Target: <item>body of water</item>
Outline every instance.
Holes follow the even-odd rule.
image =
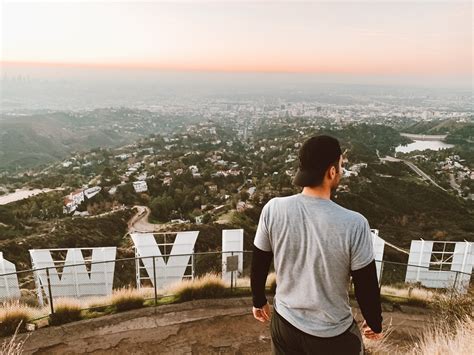
[[[454,147],[454,145],[445,143],[439,140],[415,140],[414,142],[404,146],[402,145],[395,148],[395,152],[408,153],[417,150],[434,150],[436,151],[442,149],[446,149]]]

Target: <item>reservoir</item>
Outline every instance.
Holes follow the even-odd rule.
[[[395,148],[395,152],[408,153],[417,150],[434,150],[436,151],[442,149],[446,149],[454,147],[454,145],[445,143],[440,140],[414,140],[414,142],[404,146],[400,145]]]

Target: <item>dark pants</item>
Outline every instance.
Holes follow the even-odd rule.
[[[350,327],[343,333],[335,337],[325,338],[317,337],[306,333],[296,328],[274,311],[271,321],[272,352],[277,355],[284,354],[310,354],[353,355],[363,354],[363,347],[361,335],[357,323],[354,321]]]

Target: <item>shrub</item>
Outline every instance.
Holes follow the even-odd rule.
[[[192,280],[182,281],[171,286],[167,289],[167,293],[176,295],[180,301],[187,301],[195,299],[214,298],[218,298],[226,295],[227,287],[224,281],[216,274],[209,274]]]
[[[59,325],[80,320],[82,319],[81,309],[81,305],[80,301],[72,299],[65,299],[59,299],[54,302],[54,314],[50,314],[49,319],[51,325]]]
[[[124,288],[115,292],[110,298],[110,304],[115,307],[117,312],[120,312],[139,308],[143,307],[145,298],[142,293],[138,290],[126,288]]]
[[[438,321],[448,325],[455,325],[462,321],[472,317],[474,308],[474,298],[471,292],[467,294],[463,295],[456,292],[451,293],[436,295],[432,304],[432,308],[436,311],[435,313]]]
[[[13,335],[18,329],[18,332],[22,332],[26,331],[26,325],[27,321],[33,317],[33,311],[30,307],[23,305],[18,302],[12,302],[3,304],[0,310],[0,336],[6,336]]]

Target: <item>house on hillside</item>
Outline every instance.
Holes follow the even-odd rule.
[[[135,181],[134,183],[133,181],[133,186],[136,193],[145,192],[149,189],[148,188],[146,181]]]
[[[74,212],[77,208],[85,199],[85,195],[83,190],[79,189],[71,193],[67,196],[64,199],[63,213],[67,214],[68,213]]]
[[[85,198],[84,191],[81,189],[80,189],[73,192],[69,195],[69,197],[74,203],[78,205],[83,202]]]
[[[100,186],[96,186],[94,187],[89,188],[85,190],[84,189],[84,194],[87,199],[90,199],[96,195],[100,192],[102,188]]]
[[[236,210],[239,212],[244,212],[245,210],[253,207],[253,205],[249,203],[243,201],[239,201],[236,206]]]
[[[188,169],[190,170],[192,174],[198,173],[199,171],[198,167],[195,165],[190,165]]]
[[[211,211],[212,214],[217,215],[224,213],[230,210],[230,206],[228,205],[220,205],[216,207]]]

